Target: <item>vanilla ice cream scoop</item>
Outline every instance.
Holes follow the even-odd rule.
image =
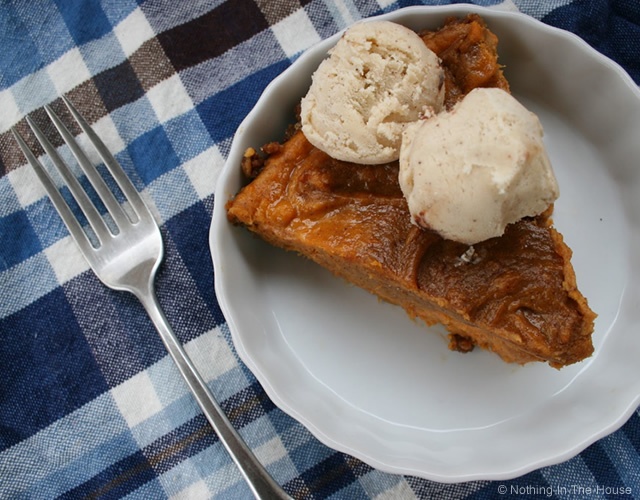
[[[312,144],[336,159],[365,164],[377,164],[398,160],[402,133],[407,124],[442,110],[444,95],[444,74],[438,57],[427,47],[416,33],[399,24],[383,21],[361,22],[348,29],[313,75],[311,87],[301,103],[301,115],[302,131]]]
[[[507,225],[527,216],[535,216],[547,209],[559,196],[558,185],[543,143],[543,130],[537,116],[529,111],[507,92],[499,89],[474,89],[451,110],[412,125],[404,133],[400,158],[400,186],[407,200],[413,221],[418,225],[435,230],[445,238],[471,245],[490,238],[502,235]]]

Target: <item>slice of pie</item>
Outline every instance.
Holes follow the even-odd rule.
[[[346,280],[375,294],[384,300],[403,307],[411,317],[420,318],[429,325],[442,323],[449,331],[449,348],[464,352],[472,350],[475,345],[494,352],[507,362],[524,363],[540,360],[558,368],[583,360],[594,352],[591,337],[595,316],[577,287],[569,249],[561,236],[551,225],[550,210],[535,218],[526,218],[508,226],[504,236],[487,240],[471,247],[448,240],[412,224],[407,205],[399,186],[397,162],[380,165],[354,165],[335,160],[309,143],[302,132],[294,128],[284,142],[265,145],[262,155],[250,150],[246,154],[242,168],[251,180],[227,205],[228,217],[232,223],[244,226],[272,244],[304,255]],[[497,40],[477,15],[471,15],[463,19],[451,19],[439,31],[420,34],[425,42],[442,60],[445,71],[446,105],[450,107],[472,89],[481,86],[496,86],[508,90],[508,85],[497,62]]]

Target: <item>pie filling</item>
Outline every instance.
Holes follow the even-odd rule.
[[[311,145],[298,127],[292,126],[283,143],[271,143],[262,147],[262,154],[250,149],[245,156],[242,167],[249,181],[226,206],[230,222],[246,227],[273,245],[304,255],[346,280],[404,308],[411,317],[419,318],[429,325],[442,323],[449,331],[449,348],[466,353],[476,346],[493,351],[506,361],[522,364],[533,361],[544,361],[557,368],[583,360],[594,352],[591,338],[595,316],[577,287],[569,249],[551,223],[551,208],[539,216],[523,219],[508,226],[503,236],[481,242],[472,247],[442,238],[437,233],[414,226],[398,182],[398,162],[376,165],[356,165],[337,160]],[[450,19],[439,31],[420,33],[424,41],[441,59],[445,72],[445,106],[450,107],[475,87],[509,88],[497,60],[497,39],[476,14],[461,19]]]

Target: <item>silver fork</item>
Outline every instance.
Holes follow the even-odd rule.
[[[84,230],[44,167],[31,151],[15,128],[11,130],[19,146],[32,166],[69,231],[96,275],[107,287],[133,293],[141,302],[159,333],[168,351],[188,385],[210,424],[240,470],[256,498],[263,499],[286,499],[290,498],[270,476],[233,427],[205,383],[172,330],[157,300],[155,292],[155,275],[163,256],[163,241],[157,224],[145,203],[119,164],[98,136],[64,95],[62,98],[72,115],[93,145],[130,206],[133,216],[125,211],[103,178],[60,119],[49,106],[45,106],[46,112],[75,157],[79,165],[111,216],[113,223],[107,224],[75,176],[37,125],[27,116],[27,121],[39,142],[58,170],[85,216],[94,235],[93,241]]]

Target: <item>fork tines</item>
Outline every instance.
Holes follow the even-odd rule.
[[[119,232],[119,228],[137,222],[142,218],[150,217],[149,211],[139,194],[117,161],[99,137],[66,97],[61,97],[75,120],[86,135],[101,158],[106,168],[133,210],[133,217],[127,214],[102,176],[87,156],[66,126],[48,104],[44,106],[45,111],[76,159],[78,164],[114,222],[115,228],[109,227],[83,187],[47,137],[31,118],[27,115],[26,120],[38,141],[57,169],[96,237],[98,242],[85,241],[87,237],[73,212],[58,189],[46,169],[29,148],[15,128],[11,129],[19,146],[45,188],[52,202],[75,239],[97,247]]]

